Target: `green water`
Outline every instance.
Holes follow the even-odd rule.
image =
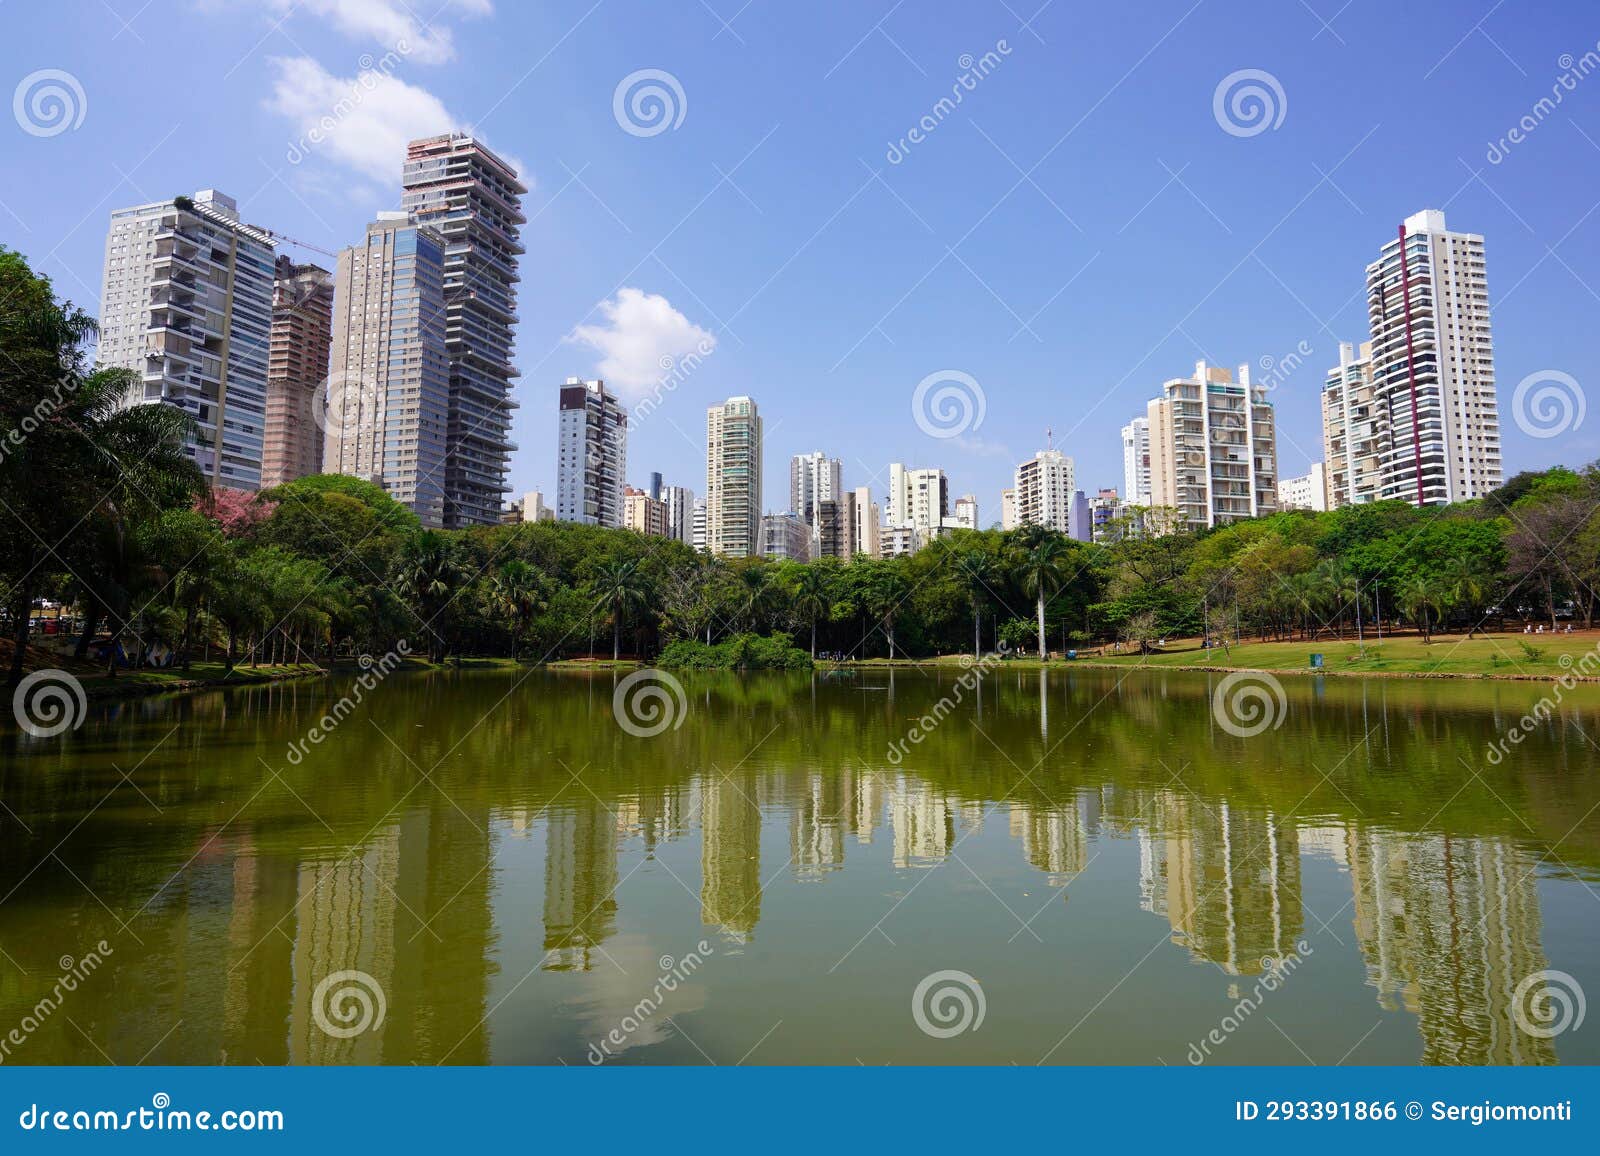
[[[1520,1028],[1512,997],[1525,978],[1551,968],[1600,995],[1600,696],[1563,701],[1496,765],[1485,752],[1547,688],[1531,684],[1287,679],[1281,724],[1249,738],[1228,733],[1212,712],[1213,675],[998,670],[971,687],[956,672],[866,671],[849,678],[686,676],[678,724],[651,738],[627,734],[613,715],[613,676],[497,671],[393,675],[297,762],[289,754],[346,689],[347,678],[93,706],[82,727],[53,739],[0,730],[0,1046],[5,1063],[838,1063],[1191,1063],[1205,1039],[1211,1063],[1591,1063],[1600,1060],[1600,1020],[1547,1038]],[[951,1036],[924,1032],[912,999],[924,977],[948,971],[977,1019]],[[371,1014],[336,992],[358,971]]]

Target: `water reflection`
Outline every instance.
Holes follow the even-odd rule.
[[[1047,679],[1003,670],[892,769],[880,754],[947,691],[951,680],[901,673],[850,679],[707,679],[691,686],[691,719],[657,740],[635,740],[611,725],[609,681],[538,675],[511,695],[503,675],[401,678],[304,767],[278,767],[276,753],[320,713],[335,688],[308,685],[117,705],[63,743],[0,736],[0,793],[12,813],[0,851],[0,1023],[22,1021],[54,975],[55,960],[105,936],[116,955],[59,1015],[44,1017],[8,1062],[478,1063],[558,1058],[563,1006],[590,1032],[627,1012],[662,955],[710,934],[729,952],[774,942],[719,983],[706,975],[675,1012],[707,1016],[751,983],[780,1005],[954,857],[983,887],[946,895],[926,920],[953,952],[981,942],[1002,986],[1014,960],[1020,985],[1035,967],[989,929],[996,889],[1040,884],[1063,896],[1102,881],[1115,900],[1083,938],[1049,946],[1057,984],[1094,951],[1134,968],[1092,934],[1163,920],[1184,956],[1228,976],[1250,976],[1318,934],[1359,953],[1372,1009],[1410,1018],[1422,1043],[1393,1059],[1451,1064],[1556,1063],[1557,1045],[1516,1028],[1511,994],[1526,976],[1549,966],[1540,887],[1581,888],[1600,857],[1593,729],[1596,704],[1568,701],[1499,768],[1482,761],[1487,740],[1525,709],[1529,687],[1292,686],[1286,725],[1245,741],[1211,726],[1208,679],[1066,672]],[[347,969],[368,974],[388,996],[384,1023],[350,1039],[327,1033],[313,1001],[320,980]],[[864,967],[805,997],[903,1003],[899,987]],[[1338,871],[1341,899],[1310,905],[1311,871]],[[643,1056],[677,1038],[664,1021],[630,1039]],[[541,992],[533,975],[579,985]],[[1017,1060],[1036,1060],[1018,1029]],[[1056,1059],[1093,1061],[1091,1047]]]

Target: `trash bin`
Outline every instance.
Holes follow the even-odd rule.
[[[1312,653],[1310,656],[1310,667],[1314,669],[1321,669],[1324,665],[1324,655],[1321,653]]]

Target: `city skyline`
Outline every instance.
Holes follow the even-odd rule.
[[[1557,12],[1469,14],[1443,3],[1422,6],[1407,48],[1391,45],[1376,8],[1358,3],[1323,25],[1307,11],[1283,11],[1241,29],[1222,12],[1178,2],[1142,14],[1095,12],[1082,35],[1115,39],[1129,50],[1050,70],[1049,53],[1074,50],[1080,32],[1053,7],[1024,27],[1002,8],[977,7],[932,27],[905,9],[892,14],[841,11],[814,25],[773,13],[774,44],[719,28],[623,5],[441,16],[398,53],[396,35],[361,33],[310,11],[222,20],[206,9],[185,24],[192,44],[233,68],[211,103],[142,126],[110,94],[136,67],[128,37],[160,35],[156,11],[59,46],[57,12],[19,12],[17,48],[80,78],[88,106],[81,126],[57,135],[12,134],[19,163],[0,185],[9,233],[71,297],[96,310],[103,213],[188,188],[227,187],[245,219],[337,252],[381,209],[397,207],[404,141],[452,127],[477,131],[528,183],[513,395],[520,404],[507,493],[555,489],[554,448],[543,434],[553,380],[603,377],[638,400],[658,379],[657,336],[677,352],[708,350],[636,433],[634,459],[682,481],[698,475],[697,412],[719,398],[746,393],[763,401],[772,426],[764,473],[777,480],[789,455],[822,445],[877,495],[887,461],[935,463],[992,510],[1013,469],[1054,429],[1089,489],[1121,476],[1112,437],[1160,382],[1201,357],[1220,365],[1297,363],[1273,382],[1284,477],[1321,459],[1319,387],[1341,344],[1368,337],[1360,270],[1408,215],[1432,206],[1487,242],[1506,472],[1592,458],[1600,446],[1581,422],[1547,439],[1511,421],[1512,393],[1529,375],[1554,370],[1585,383],[1598,368],[1585,323],[1598,240],[1584,173],[1600,162],[1580,122],[1597,97],[1583,81],[1522,140],[1505,139],[1586,44]],[[963,438],[932,439],[911,423],[910,394],[926,376],[949,368],[972,375],[987,395],[984,422]],[[625,76],[664,65],[684,91],[683,119],[657,133],[617,123],[612,96]],[[1284,92],[1282,122],[1244,136],[1214,119],[1213,94],[1231,72],[1267,71]],[[1005,39],[997,68],[921,142],[886,155],[944,90],[962,53],[981,55]],[[309,132],[347,94],[363,52],[378,80],[331,132]],[[539,51],[565,44],[533,73],[495,47],[519,36]],[[1426,133],[1407,133],[1400,109],[1452,106]],[[21,172],[48,163],[63,189],[29,188]],[[516,110],[556,102],[570,115],[531,122]],[[1076,163],[1092,155],[1103,176],[1091,185],[1070,179]],[[1351,72],[1387,77],[1383,91],[1347,83]],[[1577,180],[1545,179],[1557,152]],[[184,143],[207,131],[218,146],[201,156]],[[761,83],[792,72],[798,88]],[[297,262],[319,258],[282,244]]]

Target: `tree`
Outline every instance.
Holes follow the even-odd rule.
[[[510,631],[510,657],[516,658],[518,646],[525,637],[531,620],[548,604],[543,592],[542,576],[535,567],[516,558],[504,563],[495,574],[490,585],[491,598],[496,610],[508,616],[512,625]]]
[[[1431,617],[1441,609],[1441,599],[1432,580],[1420,573],[1414,573],[1402,581],[1397,593],[1402,611],[1416,622],[1426,644],[1431,642]]]
[[[1065,539],[1053,531],[1039,527],[1025,527],[1040,532],[1024,533],[1018,540],[1017,566],[1024,591],[1036,601],[1038,656],[1041,662],[1047,658],[1045,618],[1045,604],[1066,582],[1070,550]]]
[[[832,606],[831,584],[825,571],[818,565],[807,565],[799,571],[791,592],[795,610],[810,625],[810,654],[814,662],[816,655],[816,626],[818,619],[827,616]]]
[[[620,559],[610,559],[601,563],[592,584],[597,600],[609,609],[613,620],[613,660],[620,660],[620,636],[625,620],[637,609],[647,605],[649,598],[648,589],[639,571],[637,562]]]
[[[428,634],[429,660],[435,662],[441,661],[448,655],[446,612],[468,576],[455,555],[454,540],[437,531],[423,531],[409,540],[403,549],[395,582],[398,593],[412,603],[412,610]]]

